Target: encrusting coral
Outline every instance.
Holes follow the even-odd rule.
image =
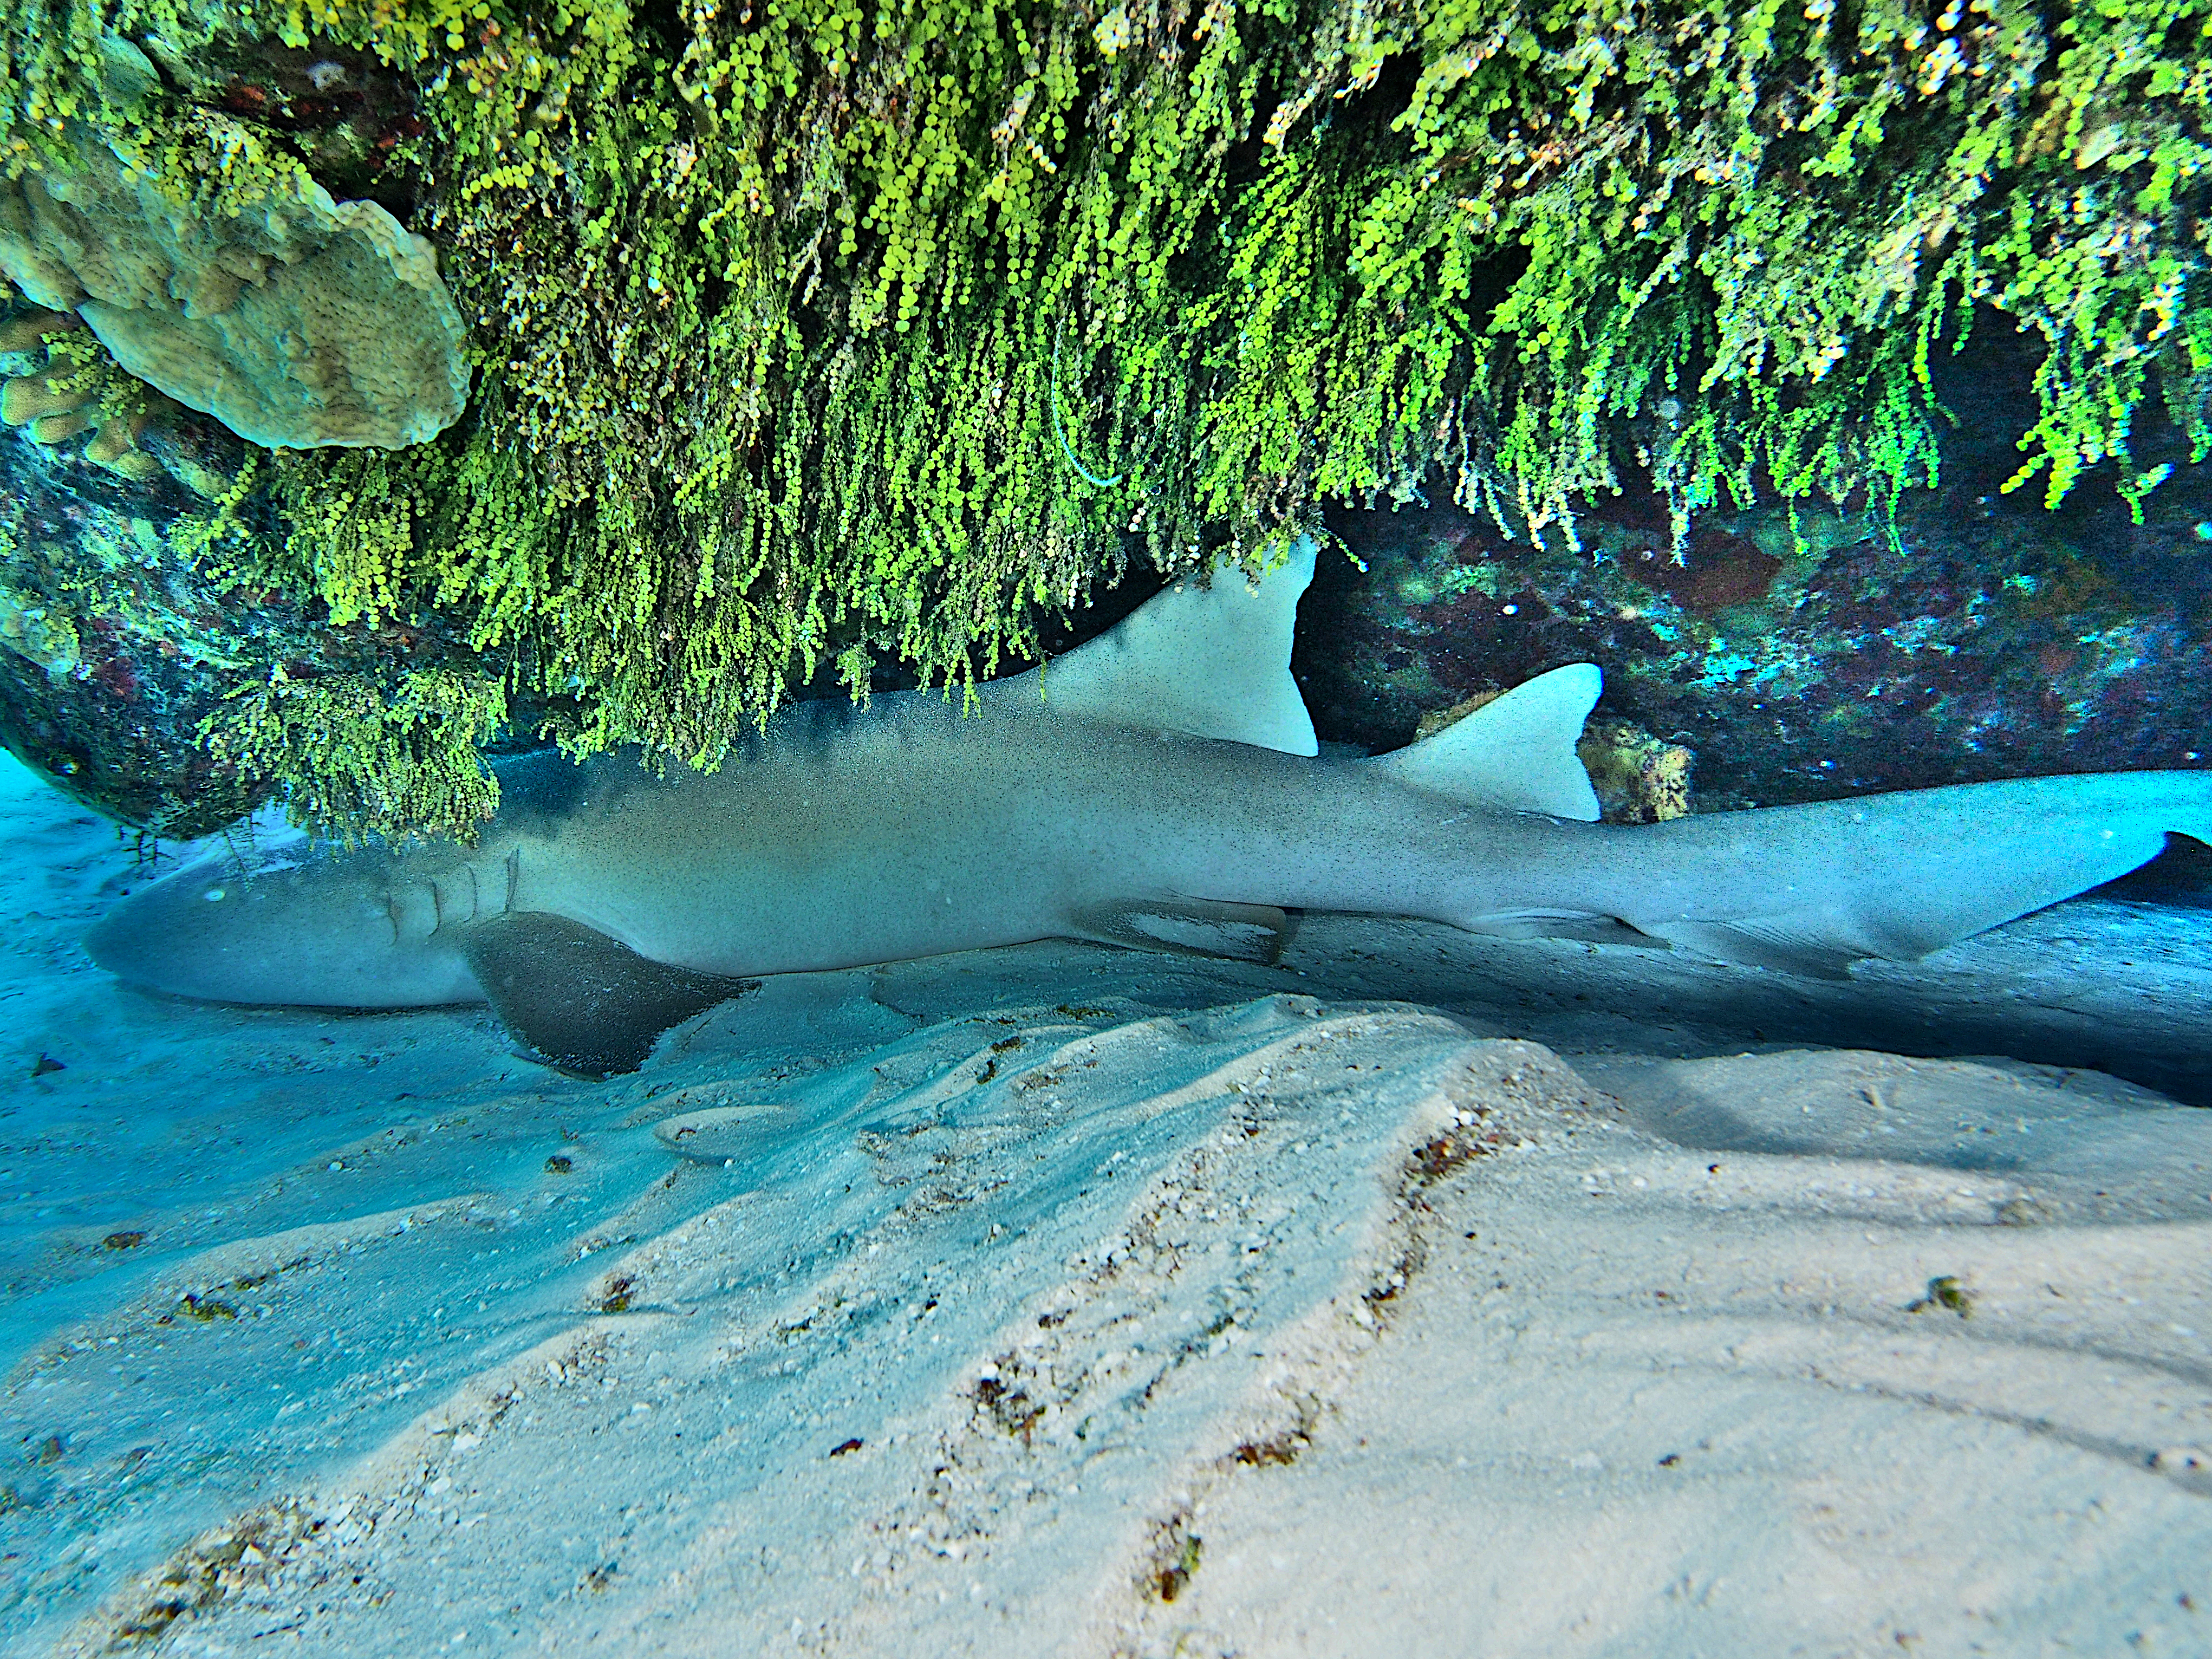
[[[1440,467],[1456,496],[1522,537],[1574,538],[1577,503],[1646,472],[1671,504],[1678,544],[1700,510],[1759,492],[1885,503],[1933,475],[1940,427],[1929,362],[1974,328],[2018,325],[2041,348],[2017,476],[2057,501],[2094,467],[2139,503],[2172,464],[2212,453],[2212,319],[2205,310],[2211,0],[1141,0],[1105,8],[1068,1],[771,0],[635,10],[618,0],[530,5],[500,0],[6,0],[0,151],[21,181],[67,169],[88,131],[149,191],[216,218],[300,194],[342,162],[438,248],[477,374],[470,416],[414,447],[278,453],[263,473],[289,523],[283,543],[212,535],[208,555],[325,604],[331,626],[437,613],[515,695],[556,701],[559,734],[579,750],[629,741],[702,765],[824,661],[857,693],[888,667],[951,684],[1036,651],[1038,620],[1138,556],[1179,570],[1222,553],[1250,567],[1332,501],[1410,496]],[[420,101],[363,156],[296,112],[328,89],[310,73],[396,76]],[[307,737],[325,712],[272,688],[257,750],[308,800],[362,761]],[[489,704],[418,696],[410,738],[463,755]],[[441,760],[403,813],[447,825],[489,799]]]

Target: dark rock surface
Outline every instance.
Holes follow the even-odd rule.
[[[2179,466],[2134,524],[2108,473],[2084,478],[2055,513],[2043,506],[2039,481],[2005,494],[2017,454],[1977,434],[2014,430],[1990,409],[2018,396],[2017,373],[1985,357],[1945,390],[1960,423],[1946,453],[1942,486],[1904,499],[1893,524],[1864,512],[1782,507],[1706,514],[1677,554],[1662,502],[1632,494],[1593,504],[1574,548],[1558,538],[1536,549],[1450,506],[1332,513],[1328,525],[1360,562],[1325,557],[1303,615],[1297,669],[1323,737],[1382,750],[1410,740],[1420,715],[1571,661],[1597,662],[1607,678],[1599,711],[1695,751],[1694,805],[1701,811],[2025,775],[2212,764],[2212,465]]]
[[[233,692],[265,682],[279,668],[296,678],[396,664],[419,666],[465,654],[440,622],[331,629],[322,605],[301,601],[277,579],[286,559],[283,526],[262,490],[250,490],[222,514],[218,502],[246,464],[247,447],[213,419],[158,398],[128,422],[131,442],[101,459],[103,431],[89,425],[58,430],[38,421],[0,427],[0,743],[82,803],[155,838],[187,839],[216,830],[269,799],[270,785],[222,763],[202,742],[202,726]],[[42,384],[54,371],[17,351],[0,364],[6,385]],[[32,313],[30,307],[0,304],[0,329]]]

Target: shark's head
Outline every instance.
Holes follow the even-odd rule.
[[[387,853],[368,851],[350,854],[315,853],[296,861],[259,860],[254,868],[228,853],[200,860],[131,894],[84,936],[95,963],[141,988],[204,1000],[367,1009],[482,1000],[477,983],[448,939],[433,939],[436,920],[429,888],[416,906]]]

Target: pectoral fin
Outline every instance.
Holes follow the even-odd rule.
[[[1139,949],[1166,950],[1272,965],[1278,961],[1294,928],[1285,912],[1275,907],[1176,898],[1121,902],[1088,907],[1075,916],[1075,937]]]
[[[514,1035],[558,1069],[595,1078],[636,1070],[666,1030],[721,1001],[759,988],[759,981],[706,974],[650,961],[617,940],[569,918],[551,913],[514,912],[470,928],[462,952],[496,1014]]]

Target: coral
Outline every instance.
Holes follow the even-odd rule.
[[[31,424],[0,433],[0,740],[73,796],[155,838],[207,835],[267,799],[276,778],[211,751],[202,731],[228,730],[281,664],[290,684],[327,680],[368,689],[380,702],[404,690],[404,678],[441,668],[472,684],[480,665],[449,632],[433,626],[331,627],[324,608],[254,574],[282,559],[283,540],[260,483],[266,471],[219,422],[172,404],[121,372],[88,332],[53,314],[0,315],[0,369],[10,373],[0,404],[46,396],[106,422],[58,445],[39,442]],[[140,463],[126,477],[99,447],[133,436]],[[436,793],[489,806],[482,784],[468,795],[459,781]],[[326,774],[348,763],[335,744],[316,764]],[[284,706],[313,713],[304,697]]]
[[[35,303],[79,315],[127,372],[189,407],[210,414],[249,441],[272,447],[400,447],[424,441],[458,420],[469,391],[460,323],[428,242],[408,233],[374,202],[337,202],[304,173],[248,204],[222,210],[166,197],[155,180],[121,161],[94,132],[72,126],[62,148],[0,191],[0,269]]]
[[[127,436],[131,424],[145,409],[143,390],[112,371],[112,364],[78,325],[58,314],[41,311],[9,322],[0,331],[0,356],[21,372],[0,378],[0,423],[27,428],[33,441],[46,446],[58,446],[93,428],[115,427]],[[117,456],[131,447],[127,442],[108,447]]]
[[[158,458],[141,447],[141,440],[163,410],[155,404],[128,416],[106,422],[85,446],[85,459],[134,483],[149,482],[164,470]]]
[[[243,453],[208,455],[211,446],[179,405],[124,372],[88,330],[65,317],[41,310],[0,324],[0,424],[26,428],[35,442],[52,447],[89,431],[94,434],[81,448],[83,459],[132,484],[147,485],[166,473],[209,500],[222,496],[243,459]]]
[[[2212,0],[1881,0],[1778,6],[1763,0],[1135,0],[1102,12],[1053,0],[796,0],[635,10],[623,0],[0,0],[0,160],[24,181],[76,165],[92,133],[140,192],[212,222],[242,222],[342,172],[437,244],[478,374],[473,417],[410,449],[286,453],[263,470],[291,534],[235,573],[325,605],[340,629],[436,616],[517,696],[561,700],[572,747],[635,741],[702,765],[824,665],[856,694],[889,671],[951,684],[1038,652],[1040,623],[1139,557],[1171,571],[1221,555],[1254,564],[1332,502],[1409,499],[1437,476],[1508,538],[1653,564],[1661,585],[1599,584],[1697,645],[1695,682],[1720,692],[1753,676],[1736,621],[1807,590],[1795,548],[1715,540],[1707,524],[1776,497],[1889,508],[1937,474],[1941,362],[1973,331],[2025,330],[2037,354],[2008,480],[2057,502],[2097,468],[2137,512],[2169,469],[2212,452],[2212,315],[2206,307]],[[298,733],[257,748],[307,799],[367,799],[313,739],[312,700],[283,696],[265,714]],[[1644,543],[1601,545],[1604,502],[1642,474],[1657,483],[1662,521]],[[399,797],[447,824],[476,786],[451,765]],[[442,755],[478,729],[479,701],[422,702]]]
[[[1577,748],[1608,821],[1638,823],[1662,822],[1688,815],[1691,811],[1691,779],[1694,761],[1692,750],[1681,745],[1666,744],[1642,727],[1627,721],[1608,719],[1591,720]]]

